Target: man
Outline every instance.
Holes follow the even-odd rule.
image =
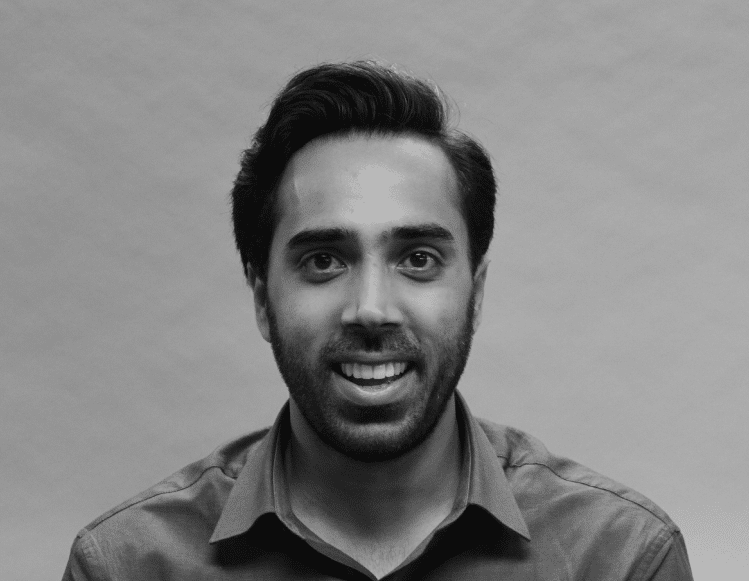
[[[245,156],[232,193],[236,241],[253,294],[258,328],[269,343],[291,396],[272,427],[235,440],[94,521],[76,537],[64,579],[458,579],[673,580],[692,579],[684,543],[677,527],[661,509],[639,494],[573,462],[550,454],[538,441],[523,432],[474,418],[456,389],[480,318],[496,190],[491,164],[481,145],[448,125],[444,100],[436,89],[401,72],[370,62],[322,65],[297,74],[280,93]]]

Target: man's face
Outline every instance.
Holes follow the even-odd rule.
[[[397,457],[419,444],[430,434],[449,402],[466,361],[483,294],[485,263],[472,275],[467,228],[461,215],[453,170],[442,151],[425,140],[410,136],[358,136],[314,139],[294,155],[285,169],[278,189],[278,222],[271,245],[266,281],[254,280],[256,311],[260,331],[271,344],[281,373],[289,388],[292,403],[324,442],[352,458],[372,461]]]

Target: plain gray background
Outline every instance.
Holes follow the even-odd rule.
[[[749,249],[749,4],[743,1],[483,1],[464,2],[328,1],[100,2],[76,0],[0,0],[0,238],[1,252],[0,365],[0,578],[11,580],[59,579],[75,533],[98,514],[205,454],[224,440],[271,423],[287,395],[268,348],[256,330],[251,300],[232,241],[227,197],[240,153],[265,115],[272,96],[295,70],[325,60],[379,57],[434,79],[458,102],[461,126],[479,137],[494,157],[501,188],[482,325],[461,388],[475,414],[527,430],[560,452],[635,488],[661,505],[683,529],[697,579],[740,578],[749,567],[748,443]]]

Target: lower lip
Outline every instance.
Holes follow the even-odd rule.
[[[371,386],[361,386],[350,381],[334,371],[332,373],[336,379],[335,383],[336,387],[343,398],[356,405],[361,406],[374,406],[391,404],[402,398],[408,390],[409,385],[413,379],[414,369],[409,369],[401,376],[396,380],[379,385]]]

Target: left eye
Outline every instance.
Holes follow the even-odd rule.
[[[417,251],[411,253],[402,260],[398,267],[400,269],[410,274],[421,275],[430,274],[437,270],[439,266],[439,262],[431,253],[423,251]]]
[[[407,264],[412,267],[421,269],[426,267],[430,265],[430,261],[434,260],[430,255],[425,252],[415,252],[408,256],[406,260]]]

